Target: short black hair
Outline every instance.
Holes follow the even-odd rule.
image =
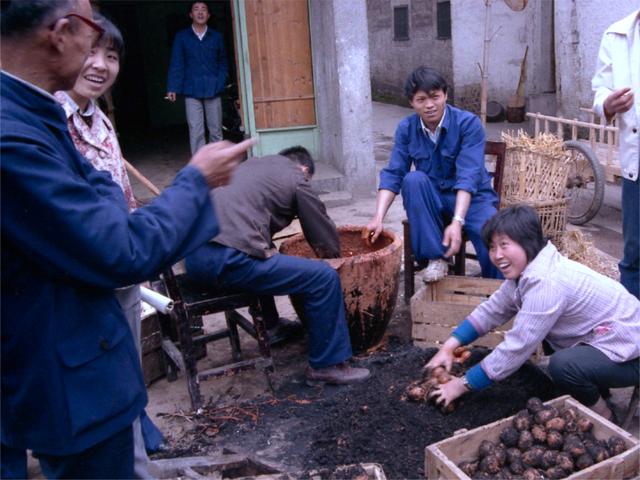
[[[412,100],[417,91],[421,90],[427,93],[434,90],[442,90],[446,95],[448,87],[445,79],[439,72],[432,68],[424,66],[421,66],[414,70],[408,77],[405,83],[404,90],[405,96],[410,100]]]
[[[28,33],[43,25],[54,22],[58,18],[71,11],[73,7],[77,5],[77,0],[2,0],[0,3],[0,35],[5,38]]]
[[[209,2],[203,1],[194,0],[189,3],[189,8],[188,12],[191,13],[192,10],[194,5],[198,3],[201,3],[205,5],[206,6],[209,13],[210,15],[211,13],[211,9],[208,3]]]
[[[313,176],[315,172],[315,166],[314,161],[310,153],[307,149],[299,145],[297,146],[290,147],[279,152],[278,154],[289,158],[290,160],[295,161],[299,164],[308,168],[308,172],[310,176]]]
[[[507,236],[519,244],[526,253],[528,262],[532,261],[545,246],[547,241],[544,236],[540,220],[538,215],[534,208],[525,204],[518,204],[500,210],[489,219],[482,228],[481,234],[484,245],[489,249],[493,240],[494,234],[502,234]]]
[[[118,28],[112,21],[103,15],[98,13],[94,13],[94,19],[96,23],[104,29],[104,32],[98,41],[97,46],[105,47],[113,50],[117,52],[120,58],[120,62],[122,63],[125,51],[123,37],[120,30]]]

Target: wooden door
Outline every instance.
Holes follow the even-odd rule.
[[[246,24],[249,52],[251,81],[256,130],[311,126],[316,125],[315,103],[310,39],[308,4],[306,0],[251,0],[244,3],[246,11]]]

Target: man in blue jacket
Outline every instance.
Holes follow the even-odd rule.
[[[45,475],[51,478],[133,478],[133,420],[140,415],[147,398],[135,345],[123,312],[113,292],[115,288],[141,282],[209,240],[220,230],[208,192],[213,186],[227,184],[241,154],[250,146],[251,140],[233,147],[223,142],[203,147],[153,203],[130,214],[122,191],[107,173],[97,171],[77,152],[68,132],[65,115],[52,93],[72,87],[101,28],[94,23],[89,0],[24,0],[2,3],[0,22],[2,70],[0,75],[1,237],[2,244],[1,283],[1,371],[0,477],[5,478],[26,478],[25,449],[33,450]]]
[[[375,215],[363,233],[371,241],[375,241],[382,230],[382,222],[396,195],[402,190],[403,202],[411,228],[411,244],[416,259],[420,262],[429,262],[422,277],[425,282],[437,281],[447,274],[447,259],[460,251],[463,227],[477,253],[483,277],[496,278],[501,275],[490,260],[480,234],[482,226],[496,212],[497,196],[491,185],[491,179],[484,165],[485,133],[478,117],[469,112],[447,105],[447,83],[437,70],[419,66],[406,80],[404,91],[415,113],[401,121],[396,130],[394,146],[388,166],[381,171]]]
[[[189,129],[191,150],[192,154],[205,144],[205,119],[209,135],[209,142],[214,142],[222,139],[222,111],[220,95],[224,88],[228,70],[226,55],[221,34],[208,27],[207,23],[210,17],[208,6],[204,1],[191,2],[189,17],[193,20],[191,26],[177,33],[174,41],[168,77],[166,98],[173,103],[176,99],[176,93],[185,96],[186,115]]]

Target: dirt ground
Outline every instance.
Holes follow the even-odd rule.
[[[273,395],[268,395],[224,409],[212,405],[199,417],[190,417],[191,422],[181,436],[174,439],[168,456],[203,455],[226,447],[235,452],[252,454],[285,472],[306,472],[319,469],[333,470],[338,466],[359,463],[379,463],[389,478],[424,478],[424,447],[448,437],[461,428],[471,429],[513,414],[524,407],[528,398],[535,395],[548,399],[554,394],[548,377],[535,367],[526,365],[509,379],[491,389],[468,395],[453,413],[444,414],[434,405],[407,401],[404,397],[405,388],[413,380],[421,376],[421,367],[437,350],[423,350],[401,342],[398,337],[391,337],[383,350],[356,360],[357,365],[371,368],[372,377],[365,383],[344,387],[309,388],[295,378],[282,382]],[[474,364],[488,352],[477,349],[468,364]]]

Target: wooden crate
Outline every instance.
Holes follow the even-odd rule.
[[[621,454],[577,472],[566,478],[571,480],[602,479],[624,479],[637,477],[640,472],[640,441],[624,430],[587,408],[569,396],[565,395],[545,403],[560,408],[567,406],[573,406],[578,410],[580,415],[587,418],[593,422],[593,433],[598,439],[608,438],[613,435],[622,438],[628,449]],[[498,441],[500,432],[512,422],[513,416],[471,430],[459,433],[448,439],[429,445],[425,450],[425,468],[426,478],[431,480],[448,479],[458,479],[469,480],[468,476],[461,471],[456,465],[461,462],[477,459],[479,445],[483,440]]]
[[[504,280],[499,280],[462,276],[446,276],[440,281],[424,285],[411,299],[412,337],[414,345],[426,348],[434,347],[439,348],[457,326],[472,312],[475,307],[484,301],[499,288]],[[477,340],[472,344],[493,348],[504,339],[504,333],[512,327],[512,320],[497,330],[493,330]]]

